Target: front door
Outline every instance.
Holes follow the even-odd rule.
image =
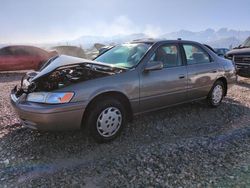
[[[187,70],[185,65],[183,64],[179,48],[177,44],[165,44],[156,49],[148,63],[155,61],[161,61],[164,65],[163,69],[159,70],[149,71],[147,72],[143,71],[140,76],[140,107],[141,111],[149,111],[155,109],[160,108],[178,103],[184,102],[187,98]]]

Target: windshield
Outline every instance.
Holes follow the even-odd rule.
[[[135,66],[139,63],[142,58],[146,53],[151,45],[144,43],[135,43],[131,44],[124,44],[116,46],[103,54],[96,58],[95,61],[97,61],[105,63],[110,64],[116,67],[127,68],[131,68]]]
[[[250,47],[250,36],[243,44],[242,46],[245,47]]]

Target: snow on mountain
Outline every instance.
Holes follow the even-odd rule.
[[[233,37],[229,37],[227,38],[223,38],[218,40],[207,42],[207,44],[215,48],[223,48],[225,47],[231,49],[234,47],[239,46],[241,44],[242,44],[243,41],[238,39],[239,38]]]
[[[237,46],[243,42],[246,38],[250,36],[250,31],[241,31],[230,29],[224,28],[222,28],[216,31],[212,29],[208,29],[203,31],[198,32],[194,32],[183,30],[177,32],[169,33],[162,36],[167,39],[172,39],[181,38],[187,40],[192,40],[211,45],[213,47],[226,47],[228,48]]]

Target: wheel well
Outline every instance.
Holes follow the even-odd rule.
[[[133,117],[132,108],[129,100],[126,95],[122,94],[124,93],[113,91],[108,92],[102,93],[96,96],[91,100],[87,106],[83,115],[82,121],[82,125],[85,124],[86,117],[87,117],[92,107],[92,106],[96,105],[97,102],[104,99],[105,98],[110,98],[114,99],[114,98],[121,102],[124,106],[126,110],[128,117],[128,121],[131,121]]]
[[[227,86],[227,82],[226,78],[222,77],[218,78],[220,79],[216,79],[222,82],[224,84],[225,90],[224,96],[228,95],[227,94],[228,87]]]

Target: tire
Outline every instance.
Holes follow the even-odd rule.
[[[218,107],[221,103],[225,95],[225,87],[226,87],[222,81],[218,80],[214,83],[214,84],[209,93],[207,99],[209,106],[214,108]]]
[[[101,98],[103,99],[97,101],[92,104],[90,108],[88,113],[86,122],[87,126],[87,128],[92,137],[99,143],[103,143],[108,142],[113,140],[117,137],[119,136],[127,121],[127,114],[125,109],[121,102],[116,99],[106,98]]]

